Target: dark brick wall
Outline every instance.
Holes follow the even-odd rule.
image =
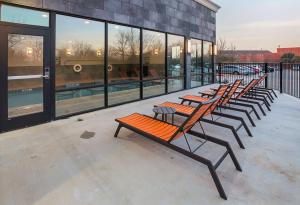
[[[7,2],[41,8],[58,11],[105,20],[143,27],[187,36],[211,41],[215,41],[216,37],[216,13],[196,2],[192,0],[4,0],[2,1]]]

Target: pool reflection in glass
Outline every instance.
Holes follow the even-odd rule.
[[[101,107],[104,107],[104,87],[99,87],[95,88],[83,89],[76,90],[72,90],[60,92],[56,92],[56,114],[57,116],[61,116],[79,112],[94,109]]]

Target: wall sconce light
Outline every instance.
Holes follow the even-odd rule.
[[[217,45],[215,43],[213,46],[213,54],[215,55],[219,54],[218,53]]]
[[[66,53],[68,56],[72,55],[72,50],[71,49],[67,49],[66,52]]]
[[[96,54],[99,58],[102,54],[101,53],[101,50],[97,50]]]
[[[189,40],[191,39],[187,40],[187,53],[191,54],[191,40]]]
[[[209,49],[210,55],[217,55],[217,46],[214,44],[213,44],[209,46]]]
[[[27,47],[26,53],[28,56],[32,55],[33,51],[34,50],[30,47]]]

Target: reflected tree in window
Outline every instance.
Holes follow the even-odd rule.
[[[121,83],[139,80],[140,66],[140,30],[135,28],[128,27],[111,24],[109,24],[108,29],[108,44],[109,50],[108,57],[108,61],[109,67],[108,65],[109,83]]]

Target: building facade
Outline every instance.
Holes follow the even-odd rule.
[[[86,0],[8,0],[0,2],[0,42],[1,46],[0,55],[0,130],[4,131],[32,125],[57,119],[144,99],[212,83],[214,78],[214,46],[216,39],[216,12],[220,7],[208,0]]]

